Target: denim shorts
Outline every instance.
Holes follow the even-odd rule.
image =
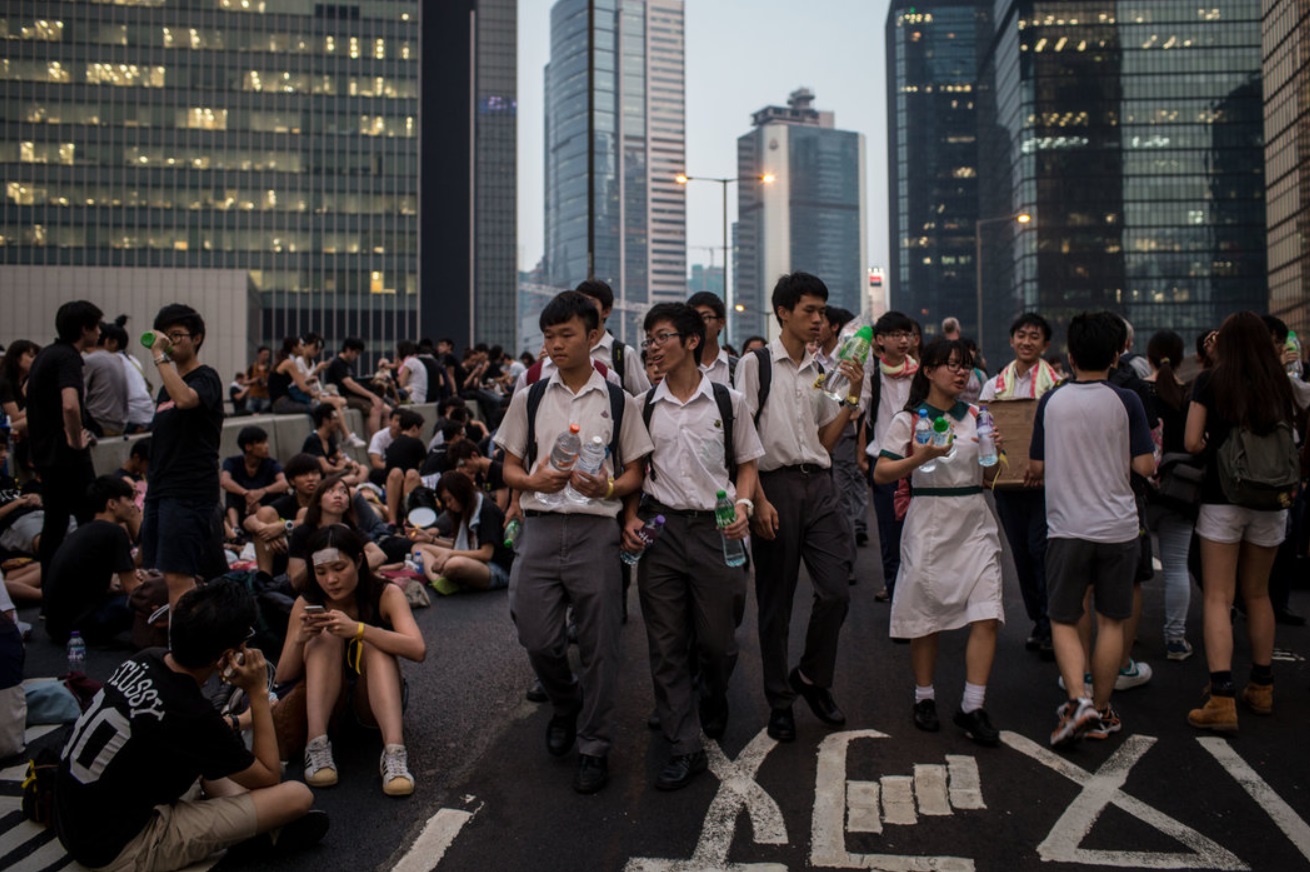
[[[157,500],[147,500],[144,509],[141,537],[143,567],[157,569],[161,572],[197,576],[201,574],[205,554],[213,537],[213,525],[216,505],[214,501],[198,500],[165,497]]]
[[[491,590],[500,589],[508,587],[510,575],[509,570],[499,564],[491,561],[488,565],[490,573],[490,581],[488,587]]]

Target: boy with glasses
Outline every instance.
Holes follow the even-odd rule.
[[[738,359],[732,356],[720,345],[719,338],[726,325],[726,309],[722,300],[715,293],[704,291],[692,295],[686,303],[699,314],[704,326],[704,342],[699,365],[700,371],[706,374],[712,382],[729,386],[733,383]]]

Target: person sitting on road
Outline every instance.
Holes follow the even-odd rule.
[[[314,493],[300,523],[291,533],[288,545],[288,574],[296,591],[303,591],[309,575],[308,562],[311,555],[308,545],[311,535],[320,527],[344,524],[366,536],[359,523],[358,505],[360,501],[354,495],[344,474],[334,474],[322,479]],[[371,567],[377,570],[388,563],[388,554],[372,541],[367,541],[366,549]]]
[[[478,491],[470,475],[452,470],[441,476],[436,489],[437,497],[445,509],[448,525],[454,536],[448,539],[438,537],[425,530],[417,530],[413,553],[423,556],[423,571],[427,581],[439,592],[446,595],[465,589],[487,590],[507,587],[514,553],[504,546],[504,513],[489,496]]]
[[[337,421],[339,414],[334,407],[324,404],[315,408],[312,414],[315,430],[307,436],[302,446],[302,452],[320,458],[320,466],[324,476],[339,473],[347,474],[353,485],[365,480],[366,476],[359,464],[344,455],[334,434],[338,429]]]
[[[235,529],[243,529],[243,521],[261,506],[270,503],[276,496],[287,492],[289,485],[280,464],[269,456],[269,437],[267,431],[257,426],[246,426],[239,431],[237,442],[242,454],[225,459],[220,472],[220,486],[226,493],[226,521]]]
[[[283,782],[268,697],[266,663],[260,650],[247,648],[244,640],[257,617],[254,602],[245,590],[234,582],[216,581],[184,593],[171,610],[171,648],[146,650],[121,664],[74,727],[61,755],[54,795],[54,830],[63,846],[78,863],[91,868],[159,872],[187,867],[220,850],[243,843],[246,850],[270,849],[281,854],[319,842],[329,828],[326,812],[312,811],[313,793],[301,782]],[[216,672],[248,695],[253,715],[253,754],[200,690]],[[198,781],[206,800],[193,792]]]
[[[257,564],[260,570],[274,576],[286,572],[289,529],[297,524],[302,513],[308,508],[322,478],[318,458],[304,453],[293,456],[284,469],[284,476],[289,481],[290,490],[258,509],[242,523],[255,545]]]
[[[277,682],[305,677],[278,706],[293,709],[304,705],[308,740],[305,751],[304,770],[306,783],[321,788],[336,785],[339,776],[328,734],[333,717],[351,711],[364,722],[375,724],[381,730],[384,747],[380,764],[384,794],[404,797],[414,791],[414,778],[408,769],[403,734],[403,686],[399,657],[420,664],[426,657],[426,645],[401,588],[378,579],[370,568],[366,553],[372,545],[357,532],[341,524],[330,524],[316,530],[307,542],[313,569],[292,610],[289,635],[278,664]]]

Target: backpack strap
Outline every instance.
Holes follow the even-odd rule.
[[[540,365],[536,364],[538,371],[538,379],[530,385],[526,406],[527,426],[526,470],[530,475],[535,467],[537,456],[536,425],[536,414],[550,382],[540,380]]]
[[[871,441],[875,436],[877,416],[881,398],[882,382],[880,364],[875,358],[874,364],[875,368],[870,378],[871,397],[867,414],[867,423],[866,436]]]
[[[611,353],[612,367],[616,372],[621,382],[625,380],[626,372],[625,363],[626,349],[626,345],[617,339],[615,339],[612,346]]]
[[[625,391],[607,380],[606,384],[609,394],[611,418],[613,423],[611,440],[609,446],[610,455],[612,459],[616,479],[622,473],[623,463],[620,450],[622,421],[626,404],[627,395]]]
[[[752,354],[756,356],[758,364],[758,381],[757,408],[753,417],[758,431],[760,416],[770,394],[772,375],[772,364],[770,351],[768,346],[752,350]]]
[[[649,432],[654,406],[654,398],[655,388],[651,388],[646,395],[642,410],[642,418],[648,432]],[[654,481],[657,477],[653,464],[648,465],[648,476],[650,480]]]
[[[724,441],[724,460],[729,479],[735,483],[737,476],[737,466],[735,456],[734,425],[734,418],[730,390],[725,386],[718,383],[713,383],[712,388],[720,416]]]
[[[740,357],[729,355],[728,361],[729,375],[729,380],[730,384],[735,386],[735,375]]]

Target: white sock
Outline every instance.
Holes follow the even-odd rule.
[[[961,710],[967,714],[979,709],[983,708],[985,701],[986,685],[978,685],[966,682],[961,706]]]
[[[925,700],[935,700],[935,690],[933,685],[923,686],[915,685],[915,702],[916,704]]]

